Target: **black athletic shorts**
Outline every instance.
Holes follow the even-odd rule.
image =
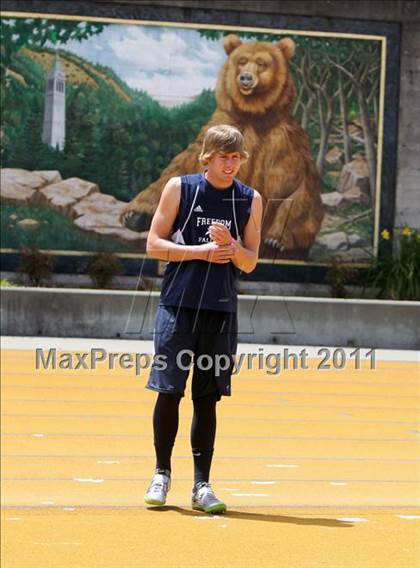
[[[212,310],[199,310],[181,307],[159,305],[157,313],[154,332],[154,343],[155,353],[148,382],[145,388],[164,393],[176,393],[184,395],[186,383],[191,366],[193,365],[192,390],[192,399],[198,398],[214,393],[218,393],[218,400],[223,396],[231,396],[231,377],[237,346],[237,313]]]

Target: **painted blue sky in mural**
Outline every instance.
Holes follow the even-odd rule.
[[[187,101],[201,93],[204,88],[214,89],[218,72],[226,57],[221,40],[212,41],[200,36],[196,30],[170,27],[133,25],[108,25],[102,33],[82,42],[72,41],[61,46],[91,62],[109,66],[131,87],[148,92],[154,98],[175,104],[179,102]]]

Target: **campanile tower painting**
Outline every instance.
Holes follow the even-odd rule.
[[[61,66],[58,54],[56,54],[53,66],[47,76],[47,81],[45,101],[42,141],[51,146],[60,150],[64,150],[65,140],[65,75]]]

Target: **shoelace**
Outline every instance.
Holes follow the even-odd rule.
[[[205,493],[210,496],[215,497],[215,495],[210,483],[207,483],[202,485],[198,488],[198,493],[201,493],[203,489]]]
[[[161,488],[167,489],[166,488],[169,482],[166,482],[156,481],[152,483],[151,488],[152,491],[155,491]]]

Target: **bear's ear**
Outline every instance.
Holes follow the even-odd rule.
[[[290,38],[284,38],[278,42],[277,43],[277,47],[281,50],[283,54],[286,59],[287,60],[291,59],[294,55],[295,51],[295,42]]]
[[[224,48],[227,55],[228,55],[232,52],[243,43],[242,42],[241,40],[237,35],[233,34],[230,34],[224,37]]]

